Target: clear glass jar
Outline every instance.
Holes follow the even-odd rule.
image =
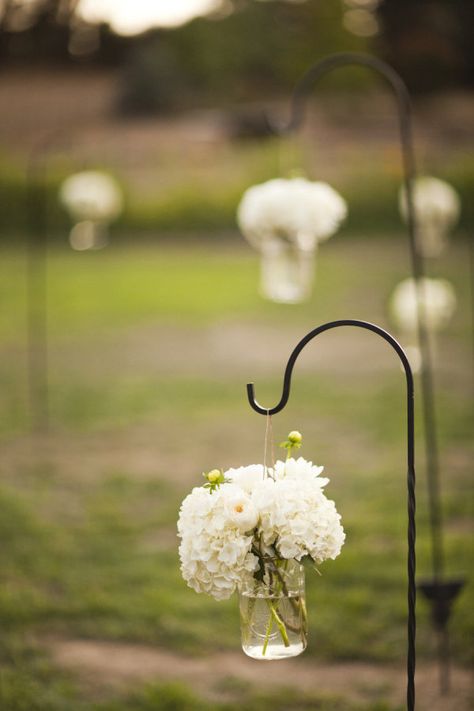
[[[315,255],[314,249],[303,249],[297,245],[281,240],[267,240],[262,248],[261,261],[261,274],[260,289],[263,296],[270,300],[281,303],[298,303],[310,298],[313,283]]]
[[[240,616],[242,647],[246,655],[258,660],[273,660],[284,659],[302,654],[307,645],[307,617],[305,599],[305,575],[303,566],[297,561],[272,558],[265,558],[263,570],[248,574],[242,582],[239,589]]]
[[[90,220],[83,220],[75,224],[70,231],[69,237],[69,241],[72,248],[78,251],[93,250],[98,250],[107,246],[108,240],[108,233],[107,226],[105,222]]]

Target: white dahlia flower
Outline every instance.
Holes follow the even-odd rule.
[[[252,530],[256,527],[258,520],[258,513],[248,495],[243,490],[235,491],[228,495],[228,489],[224,489],[222,493],[226,494],[225,499],[225,507],[230,525],[235,525],[242,534]]]
[[[59,198],[74,220],[86,220],[110,222],[118,216],[122,209],[122,194],[115,180],[105,173],[94,171],[83,171],[70,176],[61,184]]]
[[[422,176],[415,180],[413,186],[413,195],[419,247],[422,253],[428,257],[437,257],[445,245],[445,237],[459,219],[461,206],[459,196],[453,187],[445,181],[429,176]],[[407,204],[405,187],[401,186],[399,193],[399,206],[402,217],[407,220]]]
[[[394,290],[390,299],[389,307],[391,315],[400,329],[408,333],[415,333],[417,329],[417,294],[422,299],[427,326],[430,331],[438,331],[447,325],[456,308],[456,296],[453,286],[447,280],[426,278],[422,279],[418,288],[412,278],[408,278],[399,283]]]
[[[282,179],[278,178],[249,188],[245,191],[237,210],[237,221],[243,234],[253,246],[260,250],[264,250],[266,242],[277,239],[292,242],[305,251],[314,249],[317,243],[330,237],[338,228],[347,213],[347,206],[342,197],[327,183],[309,181],[303,178]]]
[[[258,483],[264,479],[264,467],[260,464],[252,464],[254,465],[243,466],[236,468],[231,468],[224,472],[224,476],[226,480],[238,486],[246,492],[250,494]]]
[[[299,480],[313,480],[318,486],[323,487],[329,482],[329,478],[322,478],[318,476],[324,471],[324,466],[316,466],[310,461],[305,460],[302,456],[297,459],[290,458],[284,462],[280,460],[275,463],[275,479],[281,479],[285,478]]]
[[[225,484],[212,493],[202,487],[195,487],[182,503],[178,523],[178,534],[182,540],[179,549],[182,575],[188,585],[198,592],[205,592],[219,601],[230,597],[246,571],[251,572],[256,569],[257,559],[251,552],[252,542],[252,530],[257,524],[258,514],[249,496],[240,488],[232,484]]]

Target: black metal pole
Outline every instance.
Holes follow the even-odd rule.
[[[67,133],[58,128],[46,133],[30,151],[26,174],[25,212],[27,235],[26,249],[27,335],[27,373],[29,397],[30,426],[33,431],[47,432],[50,425],[49,382],[48,373],[47,272],[48,237],[48,196],[46,180],[46,158],[51,152],[52,148],[68,144],[70,139]]]
[[[27,238],[27,269],[26,273],[27,299],[27,342],[28,358],[27,363],[30,418],[30,426],[32,430],[46,432],[49,428],[48,354],[47,314],[47,210],[46,187],[44,181],[44,173],[40,158],[35,153],[30,156],[27,175],[26,198]]]
[[[407,514],[408,518],[407,539],[408,548],[407,555],[407,575],[408,579],[407,594],[408,617],[407,622],[407,711],[415,711],[415,674],[416,652],[415,646],[416,628],[416,584],[415,580],[416,564],[416,554],[415,543],[416,539],[415,456],[414,397],[414,384],[412,371],[405,352],[398,342],[386,331],[378,326],[368,322],[359,320],[348,319],[329,322],[318,327],[311,331],[300,341],[291,354],[285,370],[282,395],[278,404],[272,408],[263,408],[255,399],[253,383],[247,384],[247,394],[250,405],[258,413],[264,415],[271,415],[280,412],[286,405],[290,395],[292,371],[298,357],[305,346],[317,336],[326,331],[343,326],[351,326],[366,329],[382,337],[398,355],[404,369],[406,378],[407,446]]]
[[[434,380],[431,348],[427,324],[423,282],[424,270],[422,254],[417,241],[416,216],[413,195],[413,182],[416,174],[414,145],[412,131],[411,104],[407,88],[401,77],[392,67],[376,57],[358,53],[336,53],[316,62],[303,76],[296,86],[292,96],[290,118],[285,124],[279,124],[267,117],[271,130],[280,135],[291,134],[303,124],[308,96],[312,88],[321,78],[335,69],[355,65],[369,68],[384,77],[392,89],[396,100],[404,184],[407,203],[407,230],[412,274],[416,284],[417,302],[417,328],[422,362],[421,373],[422,414],[423,420],[432,560],[433,580],[421,582],[420,588],[432,605],[432,615],[438,635],[438,655],[440,671],[440,691],[445,694],[449,689],[449,644],[441,644],[450,635],[446,629],[452,603],[462,587],[463,580],[442,580],[445,566],[440,495],[440,472],[436,417]],[[446,615],[446,600],[449,595],[448,610]]]

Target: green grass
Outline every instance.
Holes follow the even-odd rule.
[[[21,278],[24,268],[20,251],[4,250],[0,264],[3,403],[1,407],[4,455],[0,464],[0,703],[9,711],[168,709],[231,711],[237,707],[249,710],[308,709],[360,711],[393,711],[387,704],[282,691],[278,695],[255,688],[237,690],[229,681],[220,701],[205,699],[176,684],[117,690],[89,688],[79,676],[60,671],[50,660],[41,641],[53,637],[139,642],[193,655],[240,647],[236,601],[217,603],[188,589],[180,577],[174,532],[179,503],[204,469],[261,460],[264,421],[249,411],[243,385],[255,375],[235,364],[227,370],[210,368],[212,341],[201,342],[204,334],[244,324],[257,334],[280,333],[282,367],[298,335],[329,318],[355,316],[385,323],[384,306],[393,284],[404,275],[405,261],[400,240],[380,246],[360,240],[330,245],[321,250],[316,291],[311,303],[293,308],[263,303],[256,291],[257,265],[252,253],[236,248],[114,246],[101,253],[80,255],[53,248],[49,262],[50,369],[52,433],[42,441],[29,435],[24,380],[24,292]],[[311,632],[307,658],[327,661],[358,660],[379,663],[401,661],[405,646],[405,480],[403,379],[397,367],[351,372],[350,332],[339,365],[297,369],[291,404],[274,422],[276,441],[296,427],[304,432],[304,455],[325,466],[331,481],[328,490],[342,514],[348,537],[341,558],[322,566],[322,578],[307,570]],[[455,354],[456,369],[448,363],[438,374],[439,421],[443,461],[443,488],[448,574],[467,574],[472,551],[465,532],[470,516],[468,467],[472,419],[466,381],[469,370],[469,325],[467,273],[462,245],[457,245],[438,269],[454,279],[459,300],[458,312],[441,344],[441,353]],[[180,346],[195,354],[192,369],[161,372],[159,362],[140,363],[141,349],[178,327]],[[471,583],[455,605],[451,628],[455,663],[467,664],[474,625]],[[429,529],[419,421],[418,554],[420,575],[430,571]],[[261,402],[277,400],[282,382],[279,367],[254,376]],[[426,604],[420,599],[418,650],[422,662],[435,656]],[[356,256],[367,258],[371,271],[352,268]],[[374,358],[385,348],[374,340]],[[134,341],[148,328],[146,341]]]
[[[376,703],[364,704],[352,703],[341,697],[298,692],[291,688],[268,692],[256,691],[251,688],[238,686],[239,697],[238,701],[210,703],[199,700],[192,694],[177,685],[151,686],[142,695],[131,697],[125,704],[113,702],[98,706],[96,711],[121,711],[126,708],[128,703],[138,711],[212,711],[278,711],[354,711],[396,711],[396,709],[385,704]],[[232,688],[232,684],[226,686]]]
[[[344,316],[348,313],[386,320],[385,305],[396,282],[405,277],[409,264],[404,250],[406,235],[395,231],[385,244],[340,236],[320,248],[317,260],[316,292],[308,303],[294,306],[273,304],[262,300],[258,294],[258,257],[236,233],[231,243],[217,245],[204,238],[198,246],[178,238],[165,244],[139,243],[134,246],[112,243],[107,249],[99,252],[76,253],[66,247],[51,247],[48,259],[48,324],[51,337],[68,339],[91,334],[95,337],[101,332],[157,321],[200,327],[221,318],[256,317],[263,322],[307,324],[318,322],[322,317]],[[16,345],[24,342],[26,295],[26,253],[20,248],[2,249],[0,268],[0,342]],[[450,256],[435,267],[434,275],[445,276],[453,281],[462,305],[469,301],[468,248],[462,241],[456,244]],[[460,314],[459,310],[449,331],[467,340],[466,323],[468,316]],[[354,259],[360,260],[360,268],[354,269]]]

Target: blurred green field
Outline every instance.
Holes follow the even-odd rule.
[[[201,471],[262,460],[264,423],[246,404],[244,383],[255,379],[258,400],[271,403],[279,397],[283,366],[296,341],[317,324],[335,318],[363,318],[387,325],[386,306],[390,291],[408,270],[402,235],[394,233],[383,239],[337,238],[320,250],[316,288],[311,302],[297,307],[265,303],[257,293],[258,262],[252,252],[233,238],[200,243],[113,243],[103,252],[79,254],[54,245],[48,259],[48,326],[50,338],[50,433],[45,437],[28,432],[25,341],[25,255],[18,247],[3,248],[0,261],[1,422],[0,501],[0,701],[7,710],[172,710],[206,711],[310,709],[360,711],[392,711],[403,702],[393,703],[381,688],[353,697],[346,688],[334,694],[243,686],[210,669],[207,694],[157,679],[151,685],[126,679],[118,687],[64,668],[53,652],[59,639],[147,645],[172,655],[201,658],[212,653],[229,654],[240,648],[236,600],[220,604],[190,591],[179,576],[175,527],[179,502],[200,479]],[[297,368],[291,404],[273,421],[277,443],[294,427],[306,437],[302,454],[327,468],[328,494],[336,500],[347,531],[347,543],[339,560],[322,565],[322,578],[307,570],[310,645],[303,659],[311,665],[349,661],[381,665],[397,665],[405,655],[405,479],[403,379],[393,355],[375,337],[348,330],[342,335],[328,335],[325,344],[313,343]],[[471,354],[467,245],[459,238],[434,271],[453,280],[459,302],[455,318],[439,340],[437,354],[438,406],[448,573],[467,575],[472,558],[469,465],[472,457]],[[456,605],[452,620],[452,647],[456,668],[468,665],[474,620],[471,581]],[[430,552],[421,427],[418,422],[419,527],[418,552],[420,577],[430,574]],[[420,599],[418,648],[421,664],[432,660],[436,652],[425,603]]]
[[[379,237],[398,230],[400,221],[396,196],[402,180],[401,164],[395,121],[378,94],[365,98],[375,106],[373,116],[360,126],[354,118],[349,124],[345,112],[350,108],[343,104],[317,106],[327,122],[321,125],[322,116],[300,136],[283,139],[271,138],[264,141],[233,141],[216,128],[216,117],[191,117],[185,125],[169,120],[158,123],[151,142],[150,136],[134,133],[132,150],[126,124],[113,127],[103,140],[110,144],[107,156],[102,156],[96,144],[63,146],[59,137],[48,150],[15,155],[0,150],[0,242],[5,244],[18,242],[19,216],[25,216],[25,198],[28,193],[33,196],[46,195],[50,239],[61,242],[69,223],[68,216],[58,201],[60,183],[70,174],[86,166],[112,172],[124,191],[125,206],[116,226],[120,239],[125,242],[152,233],[160,240],[169,231],[179,240],[179,232],[196,233],[197,241],[203,232],[209,240],[236,229],[235,211],[243,193],[249,186],[280,176],[307,174],[310,179],[328,181],[350,205],[348,217],[340,232],[347,238],[357,234]],[[467,233],[473,229],[474,217],[471,196],[474,185],[474,167],[467,143],[446,144],[446,138],[441,132],[438,141],[418,145],[419,174],[432,174],[452,184],[459,194],[462,206],[460,228]],[[140,166],[136,166],[135,149],[142,155]],[[279,107],[279,115],[286,115],[286,107]],[[35,177],[28,183],[27,176],[32,172]]]

